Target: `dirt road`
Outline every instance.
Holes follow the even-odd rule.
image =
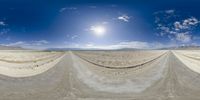
[[[20,78],[14,78],[0,75],[0,100],[200,100],[200,74],[195,72],[190,69],[185,65],[169,50],[165,55],[150,63],[146,64],[142,66],[137,69],[108,69],[96,66],[91,64],[87,62],[75,55],[71,52],[66,52],[66,56],[54,67],[47,71],[41,74],[35,76]]]

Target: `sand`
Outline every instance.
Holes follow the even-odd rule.
[[[35,75],[40,74],[48,70],[53,67],[65,56],[63,53],[47,52],[35,52],[37,51],[23,52],[5,51],[1,51],[0,54],[0,74],[12,77],[26,77]]]
[[[200,73],[200,58],[199,60],[200,57],[199,52],[184,51],[174,51],[173,53],[175,54],[177,58],[181,61],[189,68],[193,71],[199,73]],[[191,56],[192,55],[194,56]]]
[[[155,50],[147,52],[141,50],[140,53],[141,59],[147,57],[152,54],[156,54],[157,58],[155,60],[133,68],[113,69],[98,66],[83,59],[74,51],[68,51],[58,57],[58,61],[54,63],[56,65],[50,64],[51,67],[46,66],[48,70],[44,71],[39,74],[40,69],[37,69],[37,74],[33,75],[27,76],[27,72],[25,77],[17,77],[13,74],[12,76],[4,75],[5,73],[11,73],[8,71],[4,73],[4,74],[0,75],[0,100],[200,100],[200,77],[199,79],[200,74],[193,68],[189,68],[194,66],[190,64],[187,65],[185,62],[190,61],[195,64],[198,64],[198,51],[182,51],[180,52],[187,56],[180,55],[179,51],[159,51]],[[109,57],[116,62],[115,59],[116,57],[117,61],[123,57],[118,54],[131,54],[135,55],[136,51],[129,52],[125,51],[115,55],[116,51],[110,51],[107,55],[111,52],[111,55],[115,58]],[[100,56],[102,52],[95,51],[91,53],[99,60],[97,56],[94,55],[95,52]],[[135,59],[138,61],[134,56],[130,56],[130,60],[135,61]],[[124,64],[121,65],[116,67],[124,67]],[[141,55],[145,55],[146,52],[148,56],[142,56]],[[21,59],[15,61],[25,61]],[[192,57],[196,57],[195,61]],[[22,54],[21,54],[19,55],[27,56]],[[78,51],[81,53],[86,53],[82,52]],[[159,57],[157,56],[162,55]]]

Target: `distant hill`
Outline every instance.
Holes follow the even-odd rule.
[[[111,49],[110,50],[123,51],[130,51],[145,50],[200,50],[200,46],[178,46],[176,47],[169,47],[165,48],[153,49],[145,49],[131,48],[127,48],[115,49]],[[86,49],[82,48],[49,48],[45,50],[48,51],[61,51],[76,50],[109,50],[109,49],[101,49],[87,48]]]
[[[164,48],[160,48],[163,50],[200,50],[200,46],[179,46],[178,47],[174,47]]]
[[[62,51],[75,50],[84,50],[80,48],[49,48],[45,50],[48,51]]]
[[[131,51],[144,50],[150,50],[148,49],[143,49],[139,48],[141,49],[137,48],[120,48],[122,49],[117,49],[115,50],[122,51]]]
[[[0,45],[0,50],[26,50],[24,48],[20,47],[8,46],[6,46]]]
[[[45,50],[48,51],[62,51],[75,50],[111,50],[122,51],[126,51],[139,50],[145,50],[147,49],[142,49],[132,48],[128,48],[114,49],[104,49],[90,48],[49,48]]]

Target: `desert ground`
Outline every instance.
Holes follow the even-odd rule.
[[[146,50],[124,51],[59,51],[43,51],[21,50],[0,50],[0,100],[200,100],[200,50]]]

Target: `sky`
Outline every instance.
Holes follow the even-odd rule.
[[[0,45],[9,46],[18,46],[26,48],[40,49],[53,48],[64,48],[107,49],[134,48],[145,48],[143,49],[160,48],[187,45],[200,45],[200,15],[199,11],[200,7],[200,0],[126,0],[0,0]]]

